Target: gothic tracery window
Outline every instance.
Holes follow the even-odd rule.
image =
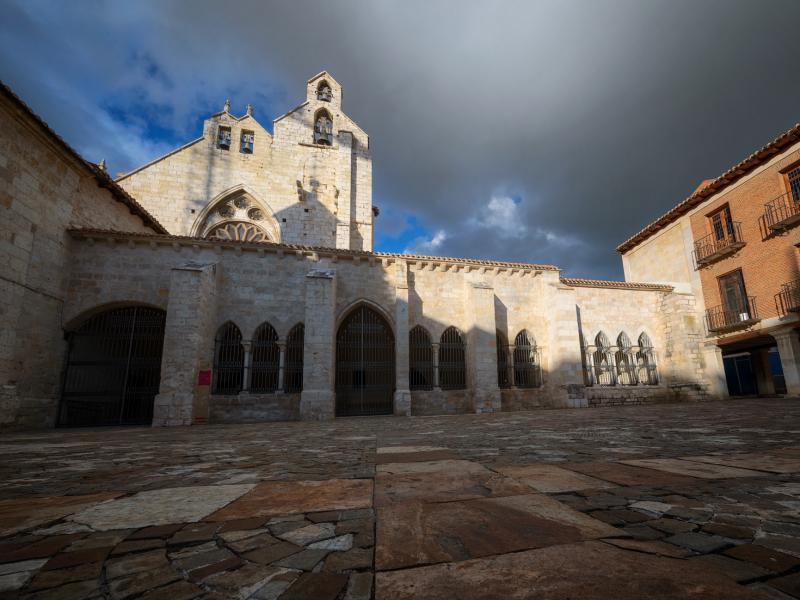
[[[631,341],[624,331],[619,334],[617,341],[617,349],[615,356],[617,375],[617,379],[620,385],[635,385],[638,383],[636,373],[636,369]]]
[[[517,387],[524,388],[531,388],[540,387],[542,383],[538,348],[535,339],[524,329],[518,333],[515,339],[514,354],[514,382]]]
[[[429,390],[433,389],[433,350],[430,336],[426,330],[420,326],[415,326],[409,333],[409,386],[411,390]]]
[[[331,146],[333,139],[333,123],[330,114],[324,109],[317,112],[315,119],[314,130],[314,144]]]
[[[256,331],[252,341],[251,358],[250,391],[258,393],[270,393],[276,391],[278,387],[278,381],[280,352],[278,344],[278,336],[274,328],[268,323],[263,323]]]
[[[269,237],[264,231],[254,224],[243,222],[227,222],[214,227],[213,229],[209,231],[206,237],[210,239],[216,239],[230,241],[261,242],[265,242],[270,241]]]
[[[439,353],[439,384],[442,389],[465,389],[466,385],[465,346],[461,332],[456,328],[451,326],[442,333]]]
[[[595,350],[593,354],[594,379],[597,384],[603,386],[611,386],[616,384],[613,353],[611,349],[611,345],[605,333],[601,331],[597,335],[595,339]]]
[[[659,381],[655,353],[652,343],[648,335],[643,331],[638,338],[638,350],[636,354],[636,363],[638,374],[638,378],[641,383],[648,385],[657,385]]]
[[[242,335],[238,327],[230,321],[222,325],[216,334],[215,341],[213,380],[213,393],[218,394],[237,394],[242,390],[243,384],[244,358],[244,348],[242,344]]]

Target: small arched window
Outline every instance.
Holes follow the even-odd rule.
[[[593,363],[595,376],[594,378],[597,384],[603,386],[613,386],[616,382],[613,354],[610,343],[605,333],[601,331],[597,335],[595,339],[595,350],[593,353]]]
[[[497,362],[498,386],[501,388],[507,388],[511,387],[511,379],[509,371],[509,351],[506,338],[501,331],[496,330]]]
[[[441,388],[452,390],[466,388],[465,347],[462,335],[456,327],[450,327],[442,333],[439,354],[439,382]]]
[[[411,390],[429,390],[433,389],[433,350],[430,336],[426,330],[420,326],[415,326],[409,333],[409,386]]]
[[[215,338],[214,370],[213,374],[214,384],[213,388],[215,394],[237,394],[242,390],[244,362],[244,348],[242,344],[242,336],[238,327],[233,322],[227,322],[220,327]]]
[[[331,115],[324,109],[317,112],[315,116],[314,131],[314,144],[331,146],[333,139],[333,124]]]
[[[632,345],[630,339],[624,331],[619,334],[617,341],[617,350],[615,354],[615,359],[618,383],[622,385],[635,385],[638,383]]]
[[[318,85],[316,94],[318,100],[326,102],[330,102],[332,99],[332,90],[330,86],[327,82],[323,80]]]
[[[522,330],[517,335],[515,339],[514,358],[514,382],[517,387],[524,388],[531,388],[540,387],[542,383],[539,354],[535,339],[526,330]]]
[[[278,336],[274,328],[268,323],[263,323],[256,331],[252,341],[251,371],[249,391],[256,393],[272,393],[278,389],[278,381],[280,352],[278,344]]]
[[[285,376],[284,386],[286,393],[296,393],[302,391],[303,381],[304,336],[304,323],[299,323],[292,328],[287,337],[285,363]]]
[[[655,353],[652,343],[648,335],[643,331],[638,338],[638,350],[636,353],[636,363],[638,376],[638,380],[642,383],[648,385],[657,385],[659,381]]]

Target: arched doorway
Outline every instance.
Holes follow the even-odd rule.
[[[158,309],[137,306],[107,310],[91,317],[77,329],[67,334],[68,350],[59,414],[59,426],[139,425],[152,423],[154,397],[159,391],[162,352],[166,312]]]
[[[391,328],[383,317],[366,305],[361,305],[350,313],[340,326],[337,334],[336,359],[336,416],[354,416],[391,414],[393,410],[393,399],[395,384],[395,357],[394,338]]]

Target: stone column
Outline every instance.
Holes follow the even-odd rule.
[[[769,348],[759,348],[751,352],[757,383],[758,391],[759,395],[763,395],[770,396],[775,394],[775,388],[774,381],[769,361]]]
[[[276,393],[283,393],[285,385],[285,370],[286,350],[287,342],[284,340],[279,340],[277,343],[279,350],[279,360],[278,383]]]
[[[432,342],[432,356],[433,378],[433,389],[436,391],[440,391],[439,382],[439,348],[440,344],[437,342]]]
[[[776,339],[787,390],[787,394],[791,396],[800,396],[800,339],[796,330],[792,330],[773,333],[772,335]]]
[[[401,261],[396,264],[396,271],[395,288],[396,292],[395,303],[395,324],[396,332],[395,349],[396,363],[395,367],[396,375],[396,387],[394,397],[394,415],[411,416],[411,396],[409,386],[409,313],[408,300],[409,296],[407,270],[405,261]]]
[[[335,345],[336,327],[335,316],[336,294],[336,275],[334,269],[317,269],[309,272],[306,277],[304,358],[303,373],[303,389],[301,393],[300,410],[301,420],[319,420],[332,419],[335,414]]]
[[[467,312],[470,325],[467,335],[467,382],[473,405],[474,412],[479,413],[500,411],[501,405],[501,396],[497,380],[496,326],[494,293],[492,286],[484,282],[473,282],[468,289]]]
[[[244,362],[243,371],[242,388],[241,393],[248,393],[250,388],[252,360],[252,341],[242,341],[242,345],[244,352]]]
[[[154,401],[153,426],[167,426],[188,425],[194,422],[204,422],[208,419],[210,388],[208,383],[198,380],[199,371],[211,371],[213,362],[218,266],[214,264],[188,264],[181,267],[172,268],[162,358],[160,390]]]

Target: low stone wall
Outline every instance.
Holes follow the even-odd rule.
[[[555,398],[551,390],[543,387],[539,388],[521,388],[501,389],[501,408],[502,412],[522,411],[546,408],[564,408],[563,400]]]
[[[594,386],[586,388],[584,393],[590,407],[595,407],[650,404],[660,402],[668,402],[677,400],[672,390],[664,386]]]
[[[209,423],[246,423],[300,420],[300,393],[284,394],[247,394],[243,393],[235,396],[211,396]]]
[[[438,390],[434,391],[411,391],[411,412],[412,416],[418,416],[452,414],[460,414],[473,412],[468,390]]]

